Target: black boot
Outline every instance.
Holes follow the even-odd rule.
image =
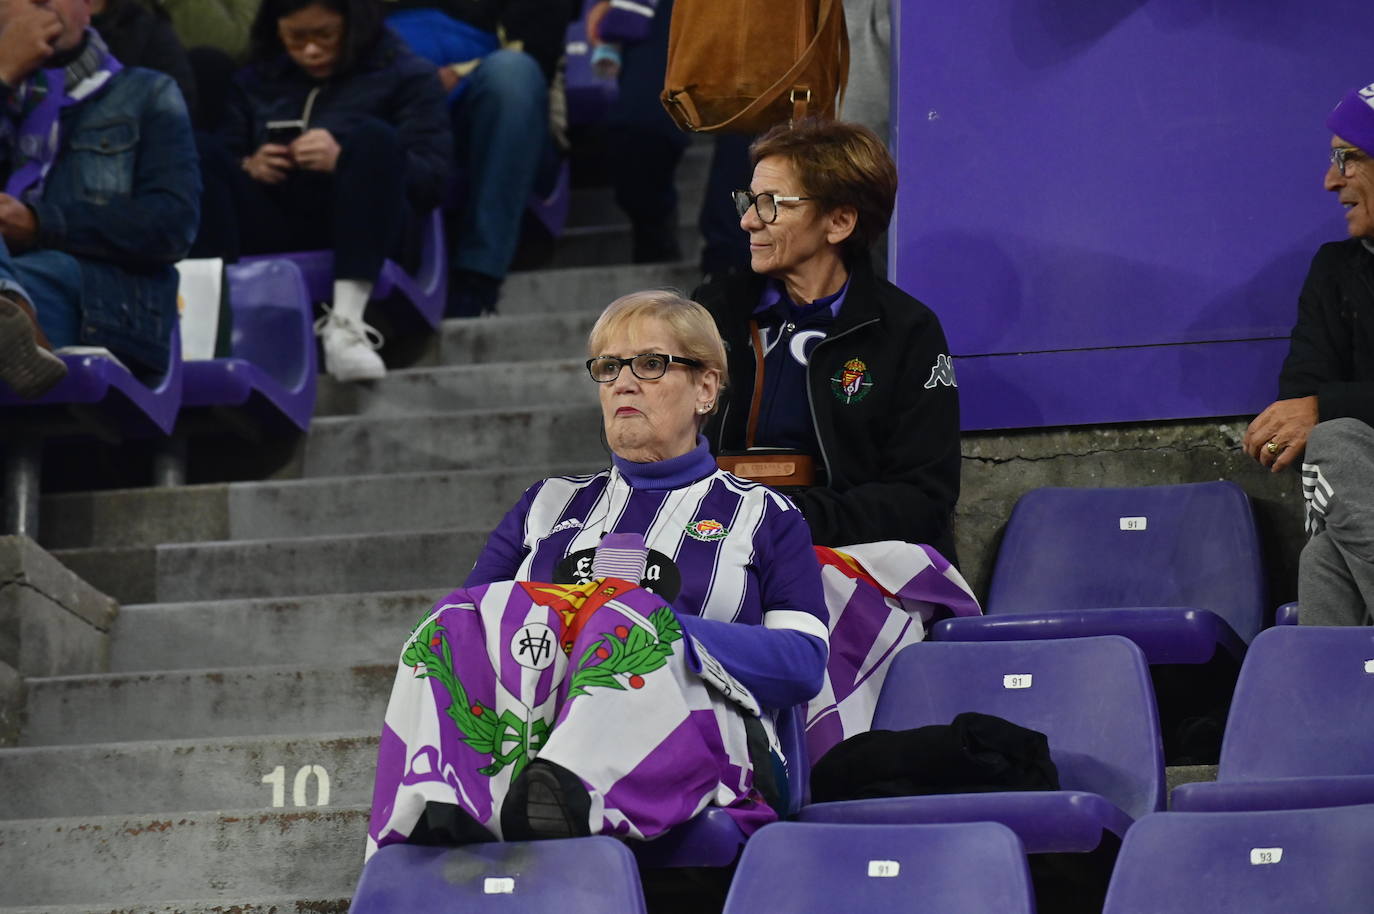
[[[566,768],[542,759],[534,759],[511,784],[502,807],[501,824],[504,839],[516,841],[583,837],[589,835],[590,798],[580,779]]]

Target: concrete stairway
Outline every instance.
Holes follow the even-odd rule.
[[[544,476],[605,466],[594,388],[581,366],[587,331],[600,307],[624,292],[657,285],[691,289],[698,277],[690,264],[655,267],[605,265],[516,274],[508,283],[499,318],[448,322],[421,364],[372,385],[324,385],[314,426],[284,477],[268,481],[48,496],[43,503],[43,544],[71,569],[124,604],[112,636],[107,674],[30,679],[21,746],[0,751],[0,914],[127,912],[345,912],[361,866],[377,738],[398,651],[412,624],[444,593],[461,583],[490,529],[530,483]],[[604,248],[576,255],[612,261],[618,254]]]

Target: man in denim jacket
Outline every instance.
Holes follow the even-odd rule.
[[[135,371],[153,374],[166,368],[176,316],[177,273],[172,265],[186,254],[197,229],[200,178],[189,117],[180,92],[171,77],[141,69],[124,69],[90,25],[90,0],[3,0],[0,4],[0,179],[5,180],[0,202],[0,379],[24,396],[37,396],[60,379],[66,368],[48,350],[74,345],[104,346]]]

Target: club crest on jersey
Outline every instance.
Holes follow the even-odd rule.
[[[709,542],[719,540],[727,536],[729,531],[721,522],[712,519],[696,520],[686,525],[685,529],[688,535],[700,541]]]
[[[861,401],[868,395],[873,386],[872,376],[865,362],[857,358],[847,361],[838,373],[831,378],[832,392],[840,402],[848,405]]]

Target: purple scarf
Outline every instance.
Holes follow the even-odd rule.
[[[65,66],[36,70],[14,89],[0,124],[0,144],[8,147],[10,172],[4,192],[27,202],[40,199],[46,177],[57,157],[60,147],[60,115],[62,109],[92,96],[107,85],[111,77],[122,69],[120,62],[112,56],[104,42],[93,29],[87,29],[85,46],[76,58]]]

